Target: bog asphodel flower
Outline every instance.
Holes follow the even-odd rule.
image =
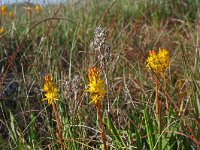
[[[43,89],[45,93],[44,96],[45,94],[45,98],[41,99],[43,100],[47,100],[49,104],[51,104],[55,101],[53,100],[58,100],[58,89],[55,85],[53,81],[51,76],[50,75],[46,75],[44,79],[45,79],[45,83],[44,84]]]
[[[35,4],[35,9],[37,13],[40,13],[41,11],[41,7],[38,3],[36,6]]]
[[[9,12],[9,17],[13,20],[14,20],[14,16],[15,17],[13,12],[11,12],[13,11]]]
[[[158,53],[156,54],[154,50],[150,50],[149,55],[149,56],[146,61],[147,61],[147,66],[146,64],[147,69],[152,70],[156,73],[159,74],[159,73],[163,75],[168,68],[169,66],[170,60],[169,51],[166,49],[160,48]]]
[[[7,12],[7,7],[4,5],[2,5],[1,8],[1,12],[3,16],[5,16]]]
[[[88,87],[89,86],[88,90],[85,90],[90,93],[90,96],[92,100],[90,103],[96,104],[100,102],[101,102],[101,101],[103,97],[106,93],[105,89],[104,88],[104,81],[99,78],[99,72],[96,67],[91,67],[93,68],[90,68],[88,72],[89,83]]]
[[[162,63],[162,70],[165,71],[169,68],[170,60],[169,51],[167,49],[161,48],[160,47],[158,54],[157,53],[158,57],[158,58]]]
[[[0,30],[0,35],[5,33],[6,31],[4,27],[1,27]]]

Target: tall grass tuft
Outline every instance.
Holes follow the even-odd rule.
[[[200,27],[199,23],[200,9],[200,4],[198,0],[125,0],[121,1],[117,0],[110,1],[106,0],[84,0],[80,1],[64,2],[60,4],[46,4],[17,3],[9,5],[2,3],[0,7],[0,149],[60,149],[64,146],[64,149],[113,149],[181,149],[185,150],[192,149],[200,149],[200,105],[199,101],[200,93],[200,56],[199,39]],[[170,55],[170,62],[162,74],[155,71],[152,66],[148,68],[149,50],[154,50],[165,47]],[[105,87],[100,92],[100,97],[95,97],[103,103],[88,106],[89,101],[99,94],[98,88],[94,90],[90,89],[91,85],[86,72],[92,65],[97,67],[100,74],[98,78]],[[53,95],[56,108],[41,101],[45,97],[50,97],[44,90],[43,77],[48,74],[52,74],[55,89],[60,89]],[[85,89],[92,91],[89,97]],[[158,66],[161,60],[157,60]],[[98,113],[94,113],[98,107]]]

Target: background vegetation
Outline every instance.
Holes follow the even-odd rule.
[[[7,16],[1,16],[0,26],[5,28],[6,32],[0,35],[0,107],[0,149],[59,149],[60,145],[57,139],[56,124],[52,109],[47,103],[40,100],[44,97],[42,91],[44,80],[44,75],[51,73],[60,91],[59,99],[56,104],[63,128],[63,136],[66,149],[99,149],[103,148],[97,114],[95,107],[89,104],[90,96],[84,92],[88,83],[87,72],[89,67],[99,64],[93,45],[94,34],[96,27],[100,26],[106,29],[106,41],[111,47],[111,59],[107,65],[107,94],[102,102],[103,121],[109,149],[174,149],[187,150],[200,148],[200,46],[200,4],[198,0],[120,0],[114,1],[100,0],[85,0],[74,3],[42,6],[39,15],[34,9],[34,5],[30,5],[33,13],[29,16],[24,4],[7,6],[8,11],[13,11],[15,15],[14,21]],[[146,68],[146,60],[150,49],[157,50],[161,47],[170,50],[170,66],[166,76],[167,84],[165,92],[163,88],[163,81],[160,79],[159,98],[162,102],[162,133],[158,134],[158,122],[155,111],[155,82],[152,75]],[[169,99],[169,112],[166,112],[165,98]],[[162,139],[161,147],[157,147],[161,140]]]

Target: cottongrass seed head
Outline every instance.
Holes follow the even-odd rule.
[[[107,42],[106,41],[106,37],[105,28],[103,28],[99,26],[100,27],[96,27],[93,44],[95,52],[96,52],[98,57],[97,56],[99,63],[100,61],[100,68],[102,68],[106,67],[107,63],[111,60],[111,45]]]

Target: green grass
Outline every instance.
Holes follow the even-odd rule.
[[[44,74],[51,73],[60,92],[59,99],[56,103],[57,108],[62,124],[62,132],[66,149],[72,150],[77,149],[103,149],[103,144],[101,138],[101,131],[95,106],[89,105],[90,97],[84,92],[89,81],[87,76],[88,68],[95,65],[99,67],[98,55],[91,45],[94,38],[94,31],[99,25],[106,29],[106,42],[110,44],[112,58],[106,66],[106,71],[101,71],[101,78],[108,81],[107,93],[102,102],[102,116],[109,149],[168,149],[185,149],[200,149],[200,101],[200,27],[199,23],[200,11],[200,4],[198,0],[138,0],[108,1],[87,0],[74,4],[52,5],[43,6],[41,14],[36,14],[34,10],[30,21],[22,5],[9,6],[8,11],[14,11],[15,17],[13,23],[8,16],[1,16],[0,27],[6,27],[6,33],[0,36],[0,79],[0,149],[61,149],[58,141],[56,121],[51,106],[41,100],[44,96],[42,91],[44,80]],[[163,89],[164,83],[160,78],[159,98],[162,102],[162,108],[161,112],[162,118],[161,126],[162,133],[159,132],[155,109],[155,82],[152,75],[146,68],[146,60],[150,49],[159,49],[159,47],[169,49],[171,58],[166,77],[167,82],[166,93]],[[166,98],[169,98],[169,112],[166,114]]]

